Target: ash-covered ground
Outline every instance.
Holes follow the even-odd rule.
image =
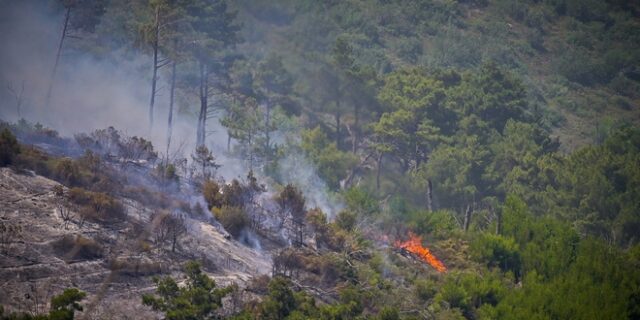
[[[88,305],[84,313],[92,318],[156,318],[160,316],[141,304],[141,293],[153,291],[152,276],[170,275],[180,278],[182,262],[195,259],[201,263],[205,272],[215,279],[219,285],[238,284],[241,288],[251,277],[271,273],[271,258],[267,244],[259,250],[230,238],[224,230],[207,220],[185,217],[186,234],[179,239],[174,253],[169,246],[154,243],[152,215],[156,209],[131,199],[120,197],[116,198],[125,206],[126,217],[120,221],[108,224],[81,220],[79,215],[71,212],[69,222],[63,219],[54,190],[59,183],[28,171],[20,172],[10,168],[1,168],[0,173],[0,220],[3,226],[11,231],[3,232],[2,247],[0,254],[0,284],[3,292],[0,296],[0,304],[22,311],[39,312],[47,310],[47,304],[52,295],[58,294],[65,288],[76,287],[88,293]]]

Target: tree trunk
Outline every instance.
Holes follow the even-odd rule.
[[[151,129],[153,126],[153,116],[155,100],[156,92],[157,81],[158,61],[158,54],[159,32],[159,7],[156,7],[155,18],[154,37],[152,45],[153,49],[153,65],[151,93],[149,109],[149,128]]]
[[[271,115],[270,116],[271,106],[270,101],[267,101],[266,104],[265,128],[265,164],[268,165],[270,160],[270,135],[271,125],[270,121]]]
[[[470,223],[472,216],[473,210],[471,206],[472,205],[467,205],[465,213],[463,228],[465,232],[468,231],[470,224]]]
[[[174,105],[176,74],[176,63],[175,59],[172,63],[170,90],[169,112],[168,116],[167,143],[166,152],[167,162],[169,157],[169,151],[171,142],[172,134],[173,112]]]
[[[352,138],[352,153],[356,155],[358,140],[359,120],[359,111],[360,107],[358,103],[356,103],[358,102],[354,103],[354,122]]]
[[[336,146],[338,150],[341,150],[341,120],[340,103],[338,99],[336,103],[337,105],[337,109],[335,113],[336,129]]]
[[[427,199],[427,209],[430,213],[431,212],[433,211],[433,207],[432,188],[432,183],[430,179],[427,179],[427,195],[426,193]]]
[[[49,84],[45,101],[45,105],[46,109],[48,109],[55,79],[55,77],[60,59],[63,46],[67,33],[71,9],[70,5],[66,10],[63,28],[58,47],[56,57]]]
[[[383,154],[381,151],[380,153],[377,160],[377,164],[376,183],[376,190],[379,190],[380,188],[380,176],[382,168],[382,160]]]
[[[205,145],[205,139],[206,123],[208,104],[208,74],[207,65],[204,63],[200,63],[200,108],[198,120],[197,133],[197,146],[201,146]]]

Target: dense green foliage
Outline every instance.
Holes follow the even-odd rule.
[[[162,311],[165,315],[166,319],[177,320],[217,319],[216,310],[222,306],[222,299],[232,291],[233,287],[217,288],[215,281],[202,272],[198,263],[193,261],[187,263],[183,269],[187,278],[185,286],[180,287],[174,279],[170,277],[158,278],[154,280],[157,286],[157,294],[148,294],[143,296],[143,303],[150,306],[155,310]]]
[[[86,293],[74,288],[69,289],[65,289],[61,294],[52,297],[50,305],[50,310],[48,314],[37,315],[12,313],[10,314],[5,314],[3,309],[0,305],[0,319],[5,320],[74,320],[75,311],[82,311],[83,309],[79,302],[83,300],[86,296]]]

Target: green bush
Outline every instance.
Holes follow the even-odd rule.
[[[213,208],[212,212],[215,217],[232,236],[238,237],[243,229],[249,225],[250,221],[246,214],[242,209],[238,207],[227,206],[223,206],[219,208]]]
[[[15,136],[11,132],[9,129],[5,128],[0,132],[0,167],[9,165],[13,163],[15,158],[20,152],[20,147]]]
[[[516,277],[519,275],[521,267],[521,259],[517,244],[513,239],[487,233],[481,234],[472,245],[472,255],[477,261],[485,263],[490,267],[499,267],[503,272],[512,271]]]

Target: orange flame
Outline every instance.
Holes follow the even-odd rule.
[[[408,252],[412,253],[427,263],[440,272],[446,272],[446,268],[442,262],[433,255],[429,249],[421,245],[421,238],[413,233],[409,231],[409,240],[403,242],[399,241],[395,241],[395,247],[407,250]]]

